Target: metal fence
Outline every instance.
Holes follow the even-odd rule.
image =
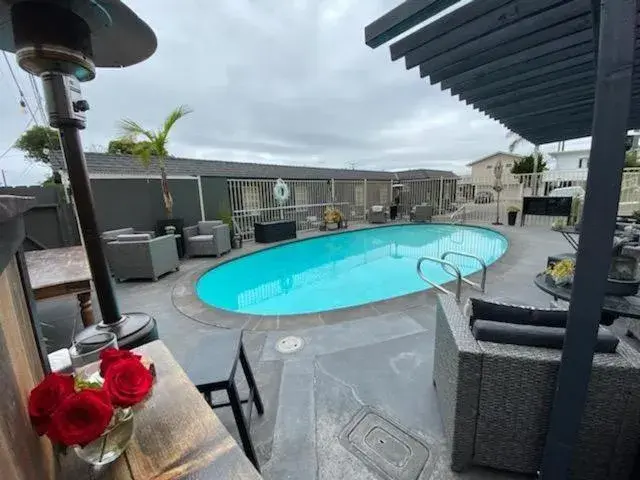
[[[508,208],[513,206],[522,209],[522,199],[527,196],[549,196],[554,189],[568,187],[580,187],[586,191],[587,169],[579,170],[550,170],[535,174],[521,174],[515,175],[508,173],[503,175],[503,189],[500,193],[499,204],[497,194],[493,189],[494,177],[481,178],[469,176],[462,176],[457,181],[456,207],[458,211],[454,216],[454,220],[478,223],[494,222],[498,216],[504,223]],[[631,168],[624,171],[621,186],[620,200],[618,214],[623,215],[630,215],[633,211],[640,210],[640,168]],[[548,217],[528,215],[526,221],[527,225],[549,225],[558,217]]]
[[[336,196],[336,182],[321,180],[304,181],[300,180],[286,180],[290,192],[289,199],[281,204],[276,199],[273,192],[277,180],[253,179],[228,179],[233,222],[235,231],[247,239],[253,239],[254,233],[254,223],[281,220],[292,220],[296,222],[297,230],[303,230],[317,229],[322,220],[325,209],[332,205],[341,210],[344,216],[349,220],[351,212],[351,202],[332,201]]]
[[[352,180],[285,180],[290,190],[289,200],[280,205],[272,193],[277,180],[253,179],[228,179],[232,214],[236,231],[246,239],[253,239],[253,226],[256,221],[294,220],[298,230],[316,229],[322,222],[323,214],[327,207],[334,206],[340,210],[348,221],[366,221],[368,209],[373,205],[382,205],[389,211],[392,206],[397,206],[397,218],[406,220],[410,218],[411,210],[416,205],[429,204],[434,207],[434,221],[474,223],[492,223],[498,218],[505,223],[508,208],[513,206],[522,209],[522,199],[527,196],[549,196],[554,189],[565,187],[586,187],[587,170],[570,171],[551,170],[535,174],[518,174],[505,173],[502,178],[503,188],[499,196],[493,188],[495,180],[493,176],[481,178],[471,176],[447,177],[416,180],[390,181]],[[621,186],[619,214],[628,215],[640,208],[640,168],[625,169]],[[556,217],[527,216],[527,225],[550,225]]]

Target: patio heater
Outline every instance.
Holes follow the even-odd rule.
[[[108,330],[117,334],[119,345],[130,348],[157,339],[156,321],[145,313],[120,313],[103,249],[95,214],[94,202],[79,133],[86,125],[86,112],[89,108],[88,102],[82,98],[80,83],[94,79],[96,67],[125,67],[145,60],[156,50],[157,42],[154,33],[147,25],[119,0],[0,0],[0,49],[15,53],[20,67],[42,79],[50,126],[59,129],[62,149],[65,158],[88,260],[103,319],[100,324],[89,327],[80,333],[77,338],[85,338],[98,332]]]

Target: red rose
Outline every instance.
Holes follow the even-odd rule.
[[[120,407],[130,407],[142,401],[148,394],[151,389],[153,382],[153,377],[150,371],[138,359],[132,358],[121,360],[110,366],[106,373],[104,388],[108,393],[113,404]]]
[[[113,414],[113,407],[110,403],[108,395],[104,390],[92,389],[85,389],[66,398],[52,417],[47,434],[51,440],[67,446],[77,445],[84,446],[100,437],[104,432],[109,424]]]
[[[110,347],[100,352],[100,358],[101,362],[100,367],[100,375],[105,378],[107,369],[116,362],[123,359],[132,358],[139,360],[143,357],[137,355],[128,350],[120,350]]]
[[[31,421],[39,435],[43,435],[47,431],[52,416],[63,400],[74,393],[74,380],[72,376],[55,373],[51,373],[44,378],[30,393],[28,404],[28,410]]]

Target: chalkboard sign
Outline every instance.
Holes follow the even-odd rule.
[[[521,226],[524,226],[525,216],[528,215],[555,216],[560,216],[567,217],[568,220],[571,215],[572,197],[524,197],[521,219]]]

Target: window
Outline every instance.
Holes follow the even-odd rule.
[[[306,185],[294,184],[294,201],[295,205],[309,205],[309,200],[308,191]],[[296,211],[305,211],[307,208],[296,208]]]
[[[487,165],[486,168],[488,170],[492,169],[494,167],[491,165]]]
[[[510,163],[508,163],[504,166],[507,168],[513,167],[512,166],[512,164]]]
[[[582,157],[584,158],[579,158],[578,164],[578,168],[588,168],[588,158]]]
[[[259,189],[257,185],[242,185],[242,191],[243,209],[251,211],[252,210],[256,210],[260,208],[260,202]]]
[[[364,206],[364,185],[359,184],[355,186],[355,205],[358,206]]]
[[[380,204],[385,205],[387,205],[389,195],[388,188],[385,186],[386,187],[382,187],[379,191]]]

